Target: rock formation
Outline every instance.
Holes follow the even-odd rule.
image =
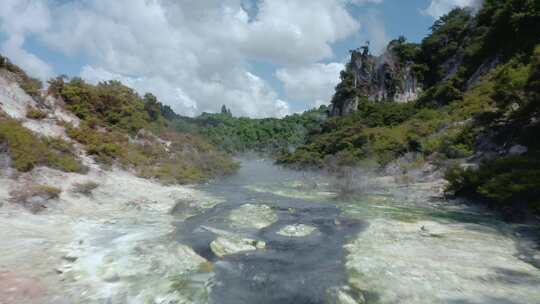
[[[383,54],[376,56],[369,54],[369,41],[366,46],[351,51],[351,59],[342,75],[342,84],[338,85],[337,91],[348,79],[350,88],[351,94],[345,98],[335,96],[330,111],[331,116],[341,116],[349,114],[355,111],[361,98],[366,98],[372,101],[384,101],[407,102],[416,100],[423,89],[417,78],[412,71],[413,62],[402,62],[394,50],[396,42],[391,42]]]

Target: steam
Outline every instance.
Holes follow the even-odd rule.
[[[422,11],[423,14],[433,17],[435,19],[437,19],[444,15],[453,9],[459,7],[463,8],[468,7],[474,10],[474,11],[478,11],[481,7],[483,3],[483,0],[432,0],[428,8]]]

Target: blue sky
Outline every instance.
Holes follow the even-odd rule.
[[[204,111],[218,111],[222,104],[227,104],[237,115],[256,116],[280,116],[299,111],[328,102],[350,49],[357,48],[367,40],[372,42],[373,52],[380,52],[389,40],[402,35],[417,43],[427,34],[436,17],[454,7],[475,4],[476,0],[311,0],[307,1],[297,0],[207,0],[198,2],[162,0],[121,0],[117,1],[95,0],[5,0],[0,15],[0,52],[35,76],[43,79],[60,74],[83,77],[91,83],[111,78],[120,80],[142,93],[150,91],[181,114],[196,115]]]

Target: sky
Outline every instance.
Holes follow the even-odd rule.
[[[141,94],[152,92],[162,103],[170,105],[178,114],[193,116],[206,112],[217,112],[224,103],[237,116],[262,117],[279,117],[329,103],[341,71],[349,58],[349,50],[357,48],[369,41],[374,54],[381,53],[390,40],[401,35],[414,42],[420,42],[436,19],[456,7],[478,6],[481,0],[114,0],[2,0],[0,12],[0,53],[27,71],[31,76],[44,80],[62,74],[72,77],[80,77],[91,83],[114,79],[121,81]]]

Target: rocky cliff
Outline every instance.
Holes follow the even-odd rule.
[[[422,90],[422,86],[413,71],[413,61],[406,61],[397,54],[396,47],[400,42],[396,40],[391,42],[383,54],[376,56],[369,53],[369,44],[358,49],[351,51],[351,58],[346,69],[342,75],[342,79],[349,77],[352,94],[346,98],[334,98],[330,112],[332,116],[341,116],[349,114],[355,111],[361,98],[366,98],[372,101],[383,101],[406,102],[416,100]]]

